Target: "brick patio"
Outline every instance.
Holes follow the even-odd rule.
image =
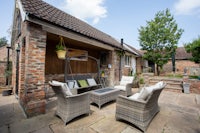
[[[0,119],[1,117],[0,126],[0,132],[5,133],[53,133],[80,133],[78,132],[85,133],[140,133],[141,131],[136,128],[132,125],[123,121],[115,121],[115,101],[104,105],[100,111],[97,106],[91,104],[91,115],[89,116],[85,115],[77,118],[66,125],[58,117],[54,116],[56,101],[54,97],[48,101],[46,114],[30,118],[27,119],[24,115],[17,101],[13,95],[9,96],[0,96]],[[188,94],[171,92],[167,91],[163,91],[161,94],[159,99],[160,111],[153,120],[147,129],[147,133],[200,133],[200,94]]]

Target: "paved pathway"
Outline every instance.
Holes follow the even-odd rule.
[[[99,110],[97,106],[91,105],[91,115],[89,116],[85,115],[77,118],[69,123],[68,125],[64,125],[64,124],[58,117],[54,116],[56,101],[52,100],[49,102],[47,107],[48,109],[46,114],[31,118],[25,118],[17,101],[14,96],[0,96],[0,133],[141,133],[141,131],[136,128],[132,124],[120,121],[115,121],[115,102],[108,103]],[[160,111],[154,118],[147,130],[147,133],[200,133],[200,95],[194,94],[187,94],[164,91],[161,94],[159,99]]]

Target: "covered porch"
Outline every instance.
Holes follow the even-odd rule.
[[[56,45],[59,43],[60,39],[60,35],[53,34],[51,33],[47,33],[47,39],[46,43],[47,43],[46,47],[45,64],[45,82],[47,82],[53,79],[56,80],[60,81],[64,81],[64,77],[68,75],[83,74],[90,74],[95,78],[97,78],[101,72],[102,71],[107,71],[106,75],[108,78],[109,84],[107,85],[112,84],[110,72],[115,69],[113,67],[109,68],[108,69],[108,64],[112,65],[113,64],[114,48],[105,45],[93,43],[88,40],[87,44],[86,42],[81,42],[81,40],[74,40],[70,38],[66,37],[63,37],[64,42],[67,49],[82,50],[87,52],[86,59],[84,60],[79,60],[67,59],[69,60],[63,59],[59,59],[56,54]],[[70,54],[70,50],[69,53],[67,54]]]

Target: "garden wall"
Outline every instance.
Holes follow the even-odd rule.
[[[194,79],[189,79],[188,81],[190,84],[190,93],[200,94],[200,80]]]

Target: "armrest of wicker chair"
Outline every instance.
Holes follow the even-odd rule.
[[[132,95],[132,91],[133,83],[130,83],[126,84],[126,91],[125,94],[126,92],[125,96],[129,96]]]
[[[117,107],[116,112],[117,114],[118,108],[122,107],[120,106],[124,107],[128,107],[126,108],[132,110],[133,108],[133,110],[137,108],[137,109],[141,109],[141,110],[145,108],[147,101],[139,100],[135,100],[125,96],[119,95],[116,101],[116,109]]]

